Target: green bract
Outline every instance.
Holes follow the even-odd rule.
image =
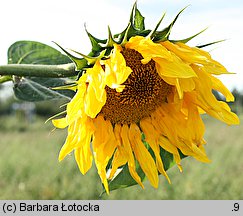
[[[165,16],[165,12],[153,30],[147,29],[145,28],[144,17],[138,9],[137,7],[137,3],[135,3],[132,9],[127,27],[119,34],[112,35],[110,28],[108,26],[108,39],[99,39],[95,37],[87,31],[86,26],[85,29],[89,38],[91,42],[92,47],[91,52],[87,55],[77,52],[72,50],[77,56],[72,55],[71,53],[57,44],[73,61],[76,65],[76,70],[82,71],[88,68],[93,66],[96,60],[103,58],[108,58],[113,47],[114,43],[118,44],[122,46],[133,36],[141,36],[150,38],[154,42],[160,42],[168,40],[172,42],[179,42],[186,43],[206,30],[204,29],[198,33],[194,35],[184,39],[178,40],[170,40],[169,36],[173,27],[179,16],[187,7],[183,8],[176,16],[172,22],[166,27],[160,31],[158,29],[162,22]],[[200,47],[208,46],[221,41],[217,41],[209,44],[201,45]]]

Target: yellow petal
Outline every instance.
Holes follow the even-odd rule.
[[[120,124],[115,124],[114,131],[115,138],[117,142],[117,145],[120,146],[122,145],[121,131],[122,127]]]
[[[146,64],[147,63],[152,59],[157,57],[160,58],[166,59],[170,61],[172,60],[172,58],[170,52],[166,51],[168,50],[160,44],[158,43],[154,43],[151,39],[140,36],[134,36],[136,37],[131,37],[128,43],[126,43],[125,48],[133,49],[139,52],[143,57],[142,63]]]
[[[165,113],[161,113],[159,109],[158,109],[153,113],[152,113],[151,117],[153,126],[154,126],[157,131],[160,131],[161,134],[165,135],[174,143],[176,143],[178,140],[178,136],[176,131],[176,127],[172,124],[174,124],[173,119],[168,115],[170,114],[165,115]]]
[[[205,127],[201,117],[198,110],[197,106],[195,106],[188,95],[189,94],[185,94],[185,99],[184,106],[185,104],[188,110],[188,115],[187,124],[188,134],[190,139],[193,140],[199,144],[203,138],[205,131]]]
[[[105,73],[100,64],[99,61],[96,61],[95,66],[94,64],[93,68],[87,69],[86,73],[87,79],[86,77],[87,89],[84,98],[84,109],[86,114],[92,118],[95,118],[96,116],[100,111],[106,102],[106,94],[105,90],[106,82]]]
[[[205,127],[199,122],[195,123],[198,117],[198,115],[196,119],[192,119],[197,115],[196,110],[192,117],[190,116],[190,121],[193,121],[188,123],[188,114],[190,111],[183,113],[173,103],[167,104],[160,108],[156,110],[154,114],[152,114],[152,123],[156,129],[163,135],[159,137],[159,145],[167,151],[173,154],[175,160],[181,172],[182,168],[180,164],[181,159],[178,150],[179,148],[184,155],[194,156],[192,157],[203,162],[210,162],[206,155],[197,145],[201,145],[204,141],[203,139],[200,139],[204,131],[201,127]],[[199,130],[195,135],[195,130],[194,125],[198,125],[197,126]],[[185,100],[187,99],[187,92]]]
[[[92,155],[90,147],[90,145],[92,133],[91,131],[88,131],[85,138],[83,140],[79,140],[77,144],[79,146],[81,146],[75,149],[75,159],[81,172],[83,175],[91,168],[92,164]]]
[[[212,85],[213,89],[214,89],[222,93],[225,97],[227,102],[231,102],[231,101],[233,102],[234,101],[234,97],[232,93],[227,89],[221,81],[212,75],[211,74]]]
[[[128,134],[129,132],[129,128],[126,124],[122,126],[121,131],[122,144],[123,144],[126,156],[128,161],[128,165],[129,171],[134,180],[143,188],[144,188],[143,184],[142,184],[140,176],[138,175],[136,171],[136,167],[134,157],[132,150],[131,144],[129,140]]]
[[[207,71],[209,73],[218,75],[223,74],[230,74],[232,73],[228,72],[226,68],[221,64],[217,61],[211,58],[210,54],[207,52],[201,49],[195,47],[193,48],[194,50],[207,58],[207,62],[202,64],[206,72]]]
[[[105,88],[106,84],[105,73],[102,67],[101,66],[99,61],[96,61],[95,65],[91,68],[87,69],[86,73],[87,77],[86,82],[90,83],[89,84],[89,87],[93,88],[97,100],[102,102],[104,100]]]
[[[213,63],[209,63],[209,64],[203,66],[206,71],[211,74],[219,75],[224,74],[233,74],[229,72],[228,72],[224,66],[220,65],[219,64],[217,61],[218,64]]]
[[[240,122],[239,117],[234,113],[230,111],[230,108],[228,104],[222,101],[218,101],[219,105],[221,108],[221,112],[219,112],[217,113],[219,117],[217,117],[221,120],[222,120],[229,125],[238,125]]]
[[[80,129],[80,125],[77,124],[77,121],[73,122],[73,123],[69,125],[68,130],[68,134],[65,142],[60,151],[59,156],[59,161],[63,160],[66,156],[68,154],[72,151],[74,150],[75,142],[74,143],[75,139],[75,132],[77,135],[77,133]],[[76,139],[77,141],[77,138]]]
[[[169,61],[165,59],[159,58],[154,58],[154,60],[156,63],[156,67],[157,71],[160,76],[170,77],[177,78],[187,78],[194,77],[198,76],[196,74],[189,65],[185,63],[179,58],[175,55],[176,54],[171,53],[172,59],[172,61]]]
[[[174,118],[172,115],[174,110],[170,110],[169,114],[164,111],[157,109],[156,112],[151,115],[152,117],[152,123],[156,129],[157,130],[161,132],[161,136],[159,137],[158,144],[164,149],[169,152],[173,154],[174,157],[178,167],[181,172],[182,170],[182,166],[181,168],[180,161],[181,161],[179,153],[177,147],[180,147],[180,139],[179,135],[185,132],[184,129],[184,122],[179,120],[175,121],[176,118],[177,119],[181,117],[177,115],[179,113],[173,113],[177,116]]]
[[[124,146],[118,146],[116,151],[113,157],[112,164],[112,168],[110,172],[109,179],[112,179],[116,173],[119,167],[127,163],[128,161],[128,160],[126,156],[125,151],[123,147]]]
[[[193,151],[195,154],[194,153],[193,157],[201,162],[208,163],[212,162],[208,159],[208,158],[204,150],[203,152],[198,146],[194,145],[191,146]]]
[[[78,118],[81,117],[81,118],[85,118],[84,107],[84,97],[86,89],[86,84],[84,83],[80,83],[82,84],[79,84],[77,93],[75,95],[72,99],[71,102],[68,103],[67,108],[67,120],[69,124],[69,125]]]
[[[190,47],[183,43],[173,43],[169,41],[165,41],[161,43],[164,46],[170,51],[177,55],[178,57],[187,62],[192,63],[204,63],[207,61],[207,57],[204,56],[199,53],[194,49]]]
[[[177,92],[180,100],[181,98],[182,100],[184,92],[190,92],[194,90],[195,88],[195,83],[193,79],[194,78],[177,78],[167,77],[163,76],[162,79],[167,83],[176,87]]]
[[[117,89],[118,92],[121,92],[123,90],[124,86],[120,85],[125,82],[132,71],[130,67],[126,66],[126,62],[123,56],[120,52],[121,51],[121,47],[119,45],[115,44],[114,43],[114,48],[109,59],[102,61],[102,65],[103,63],[105,66],[106,85],[110,87],[111,88]]]
[[[184,93],[185,92],[190,92],[194,90],[195,88],[195,83],[193,79],[194,78],[188,78],[186,79],[179,79],[180,86]]]
[[[106,169],[100,166],[97,166],[98,172],[99,175],[101,179],[107,194],[109,195],[109,188],[107,179],[106,174]]]
[[[134,154],[140,165],[143,171],[153,187],[157,188],[158,187],[158,183],[159,181],[157,168],[154,161],[152,157],[144,145],[141,140],[141,133],[137,125],[136,124],[132,124],[130,125],[129,134],[129,138],[130,142],[134,143],[132,146]]]
[[[194,99],[196,104],[210,115],[230,125],[233,124],[239,124],[239,119],[236,114],[235,114],[231,112],[229,107],[226,103],[221,101],[217,101],[216,97],[211,93],[213,86],[212,81],[210,76],[204,69],[204,67],[201,67],[193,65],[194,71],[197,72],[199,80],[195,80],[196,86],[197,91],[198,89],[198,94],[196,99]]]
[[[95,158],[96,156],[97,161],[102,162],[102,163],[107,165],[107,164],[109,160],[113,154],[117,145],[113,130],[113,127],[110,121],[107,120],[107,121],[103,119],[103,117],[98,116],[97,121],[94,121],[94,122],[96,129],[96,130],[93,137],[93,145],[94,151],[96,154]]]
[[[110,136],[108,132],[109,125],[110,127],[109,121],[105,121],[103,116],[99,115],[92,121],[94,122],[95,130],[93,145],[93,147],[97,149],[102,148],[103,148],[105,144],[109,141],[110,137]]]
[[[169,183],[171,183],[169,178],[166,172],[165,172],[162,160],[160,156],[160,148],[158,142],[159,134],[153,126],[150,118],[145,118],[140,121],[140,126],[142,130],[145,135],[145,139],[148,143],[152,149],[155,155],[156,159],[156,164],[159,171],[162,174],[166,177]]]
[[[53,125],[57,128],[64,128],[68,126],[68,123],[66,117],[59,119],[53,119],[52,121]]]
[[[192,156],[197,159],[203,162],[210,162],[206,154],[199,149],[197,145],[201,145],[204,141],[203,139],[204,129],[204,125],[199,115],[197,108],[193,102],[187,98],[189,93],[186,92],[182,109],[187,109],[182,114],[181,110],[177,110],[173,104],[169,104],[158,110],[165,116],[161,124],[166,124],[168,129],[174,127],[174,131],[172,133],[166,132],[165,134],[170,142],[171,143],[182,151],[183,154]],[[175,155],[178,161],[181,162],[179,156],[175,150]],[[177,139],[171,137],[176,135]],[[166,139],[165,143],[162,144],[166,144]],[[179,168],[180,170],[180,163]]]
[[[105,104],[106,102],[106,94],[104,89],[100,91],[104,91],[103,96],[100,101],[99,101],[96,96],[95,89],[91,85],[93,84],[89,84],[88,88],[87,89],[87,93],[85,94],[84,101],[84,108],[86,115],[87,115],[92,118],[95,118]]]
[[[174,44],[174,43],[167,41],[160,43],[164,46],[169,50],[175,54],[180,58],[185,61],[189,63],[193,63],[202,64],[209,73],[220,75],[218,74],[227,74],[229,73],[223,65],[216,61],[212,59],[210,54],[207,52],[199,48],[195,47],[190,47],[187,45],[183,43],[178,42]]]
[[[90,133],[93,133],[93,127],[92,122],[89,118],[84,121],[80,119],[82,118],[79,118],[71,124],[68,128],[68,135],[66,139],[65,144],[63,145],[59,154],[59,161],[63,160],[65,156],[75,149],[75,148],[80,147],[85,143],[87,143],[87,135],[88,137]]]
[[[112,156],[117,146],[113,130],[113,127],[110,121],[105,121],[103,117],[102,116],[98,116],[98,117],[94,119],[94,125],[96,129],[93,135],[93,142],[92,140],[93,147],[94,157],[97,169],[101,179],[107,192],[108,194],[109,192],[108,183],[106,175],[106,169],[108,162]]]

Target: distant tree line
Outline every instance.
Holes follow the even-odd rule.
[[[243,92],[236,89],[233,89],[232,94],[233,94],[235,98],[235,102],[230,104],[231,107],[233,111],[237,113],[238,114],[242,113],[243,111]]]

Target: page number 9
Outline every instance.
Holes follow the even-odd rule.
[[[234,209],[231,210],[234,211],[239,211],[239,206],[240,208],[239,203],[234,203]]]

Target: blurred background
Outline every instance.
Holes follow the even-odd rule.
[[[205,138],[207,142],[206,149],[209,157],[213,162],[209,164],[203,164],[191,158],[182,160],[183,174],[175,167],[171,168],[168,172],[173,184],[169,185],[164,177],[160,176],[160,185],[158,190],[153,189],[146,180],[144,190],[137,186],[111,192],[110,196],[105,195],[99,197],[102,188],[95,166],[90,170],[87,175],[83,176],[79,171],[72,154],[66,157],[64,161],[58,163],[58,154],[61,147],[65,140],[66,134],[66,130],[58,130],[52,131],[54,128],[50,122],[44,123],[46,119],[60,111],[56,107],[57,103],[53,101],[37,103],[36,104],[17,101],[11,96],[6,100],[1,100],[0,121],[0,199],[235,199],[243,199],[242,187],[243,183],[243,159],[242,155],[243,149],[243,128],[242,124],[238,126],[228,126],[218,121],[204,115],[204,121],[207,127]],[[236,97],[236,102],[233,107],[234,110],[242,110],[243,106],[243,95],[239,93]],[[237,112],[242,122],[243,118],[242,112]]]
[[[202,116],[207,128],[205,138],[208,144],[206,148],[209,157],[213,162],[209,164],[203,164],[191,158],[182,161],[183,174],[175,167],[171,168],[168,173],[172,181],[172,186],[161,175],[159,189],[154,190],[146,180],[144,190],[137,186],[111,192],[110,196],[104,195],[100,198],[101,186],[95,166],[84,176],[80,173],[72,155],[68,156],[64,161],[58,163],[58,153],[65,140],[67,130],[55,130],[50,121],[45,123],[46,119],[60,112],[60,107],[65,101],[51,101],[34,103],[19,101],[14,97],[11,82],[0,86],[0,199],[236,199],[243,199],[243,156],[243,126],[228,126],[207,116]],[[1,11],[0,16],[1,38],[0,43],[0,66],[7,63],[7,51],[9,46],[17,40],[34,40],[48,44],[56,48],[51,41],[55,41],[66,47],[85,53],[89,53],[90,45],[83,26],[85,22],[88,30],[97,37],[106,38],[108,23],[113,33],[118,33],[126,27],[133,1],[126,0],[120,1],[103,0],[99,1],[92,0],[88,1],[72,0],[67,1],[44,0],[37,4],[33,1],[27,0],[20,1],[14,0],[0,2]],[[163,12],[167,11],[166,25],[172,20],[178,11],[189,4],[192,4],[182,15],[171,34],[173,39],[184,38],[198,32],[204,28],[210,26],[208,30],[197,38],[190,42],[190,45],[196,45],[222,39],[228,39],[227,41],[208,48],[213,57],[224,64],[235,75],[222,76],[221,79],[224,83],[233,93],[235,97],[235,102],[229,104],[243,122],[243,69],[240,51],[243,46],[243,29],[238,27],[243,23],[243,4],[241,0],[223,1],[216,0],[212,1],[207,0],[191,1],[175,0],[169,1],[149,0],[138,0],[138,7],[145,17],[145,22],[148,28],[153,28]],[[215,96],[220,100],[224,100],[221,95],[214,92]]]

